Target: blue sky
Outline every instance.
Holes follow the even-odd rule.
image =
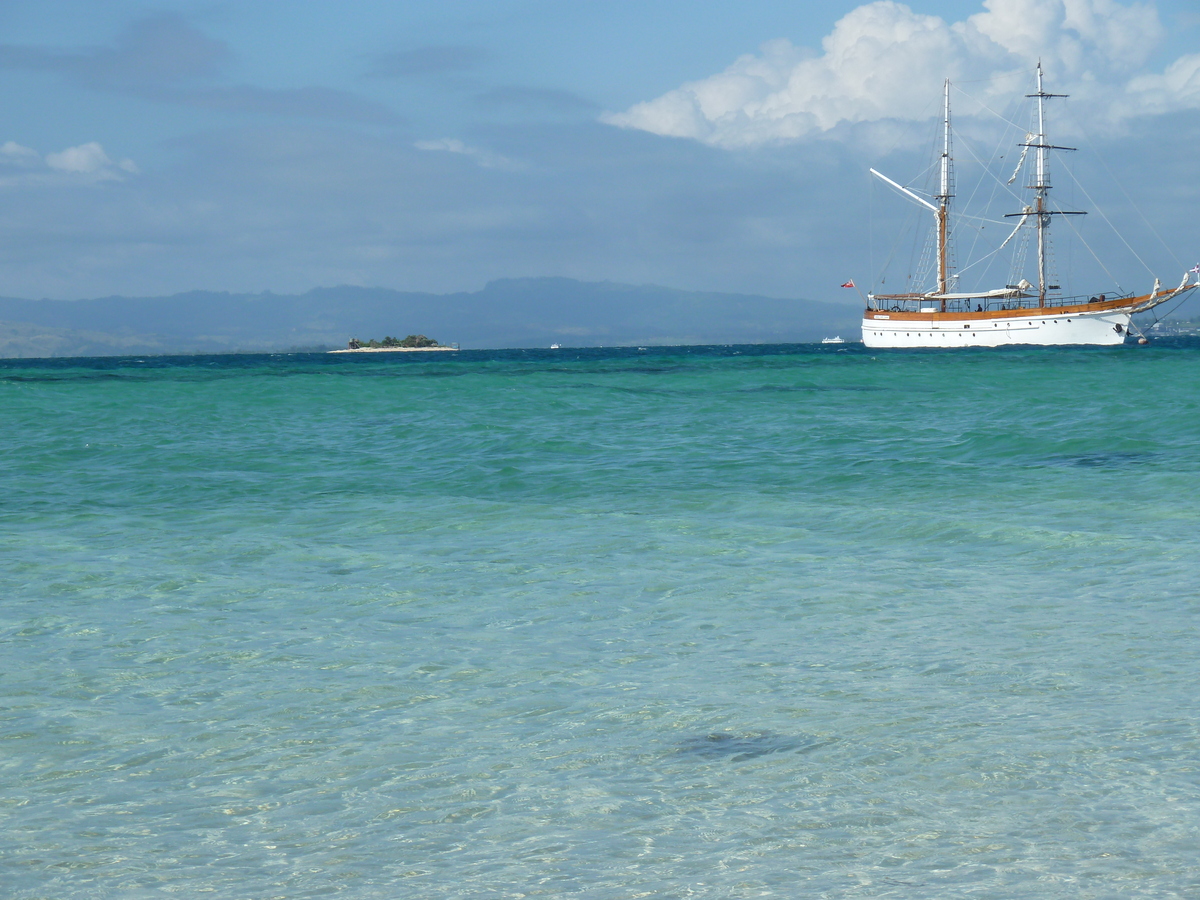
[[[806,3],[751,0],[735,3],[509,0],[439,2],[0,2],[0,72],[5,100],[0,146],[0,295],[55,298],[164,294],[196,289],[291,292],[344,283],[436,291],[475,290],[493,278],[548,275],[850,302],[837,286],[849,276],[866,285],[878,276],[888,234],[911,213],[901,201],[869,183],[869,165],[907,181],[922,170],[941,79],[956,81],[956,123],[963,135],[960,186],[974,174],[964,151],[1011,139],[988,109],[1008,114],[1040,57],[1055,89],[1072,94],[1070,110],[1055,108],[1061,135],[1089,154],[1071,163],[1089,194],[1062,175],[1063,204],[1096,202],[1121,228],[1137,257],[1090,216],[1081,236],[1093,250],[1062,244],[1071,261],[1097,253],[1120,285],[1148,290],[1151,271],[1172,282],[1199,251],[1195,149],[1200,130],[1200,13],[1188,2],[1145,4],[1109,0],[990,0],[986,3]]]

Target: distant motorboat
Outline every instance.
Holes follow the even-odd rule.
[[[835,336],[833,337],[827,337],[822,339],[821,344],[842,344],[846,342],[839,336]]]
[[[549,348],[553,350],[560,349],[560,344],[556,343],[553,343]]]

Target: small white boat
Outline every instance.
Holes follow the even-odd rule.
[[[833,337],[827,337],[822,339],[821,344],[842,344],[846,342],[839,336],[835,336]]]
[[[561,349],[560,344],[556,343],[555,343],[550,346],[550,349],[556,350],[557,349]]]

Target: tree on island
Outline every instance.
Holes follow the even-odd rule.
[[[423,335],[408,335],[403,340],[398,343],[398,346],[403,347],[413,348],[434,347],[438,346],[438,342]]]
[[[378,348],[426,348],[439,346],[437,341],[422,335],[414,335],[410,334],[403,339],[399,339],[391,336],[386,336],[380,341],[372,339],[364,343],[355,338],[351,339],[348,345],[349,349]]]

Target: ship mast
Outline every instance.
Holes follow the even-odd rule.
[[[944,89],[944,145],[941,157],[940,176],[940,192],[933,198],[939,201],[937,212],[938,244],[938,293],[944,295],[948,292],[949,284],[948,257],[948,229],[949,201],[953,197],[951,143],[950,99],[950,81],[946,79]],[[945,312],[946,301],[942,298],[940,311]]]
[[[1045,228],[1048,223],[1045,215],[1046,197],[1050,187],[1048,179],[1044,115],[1044,103],[1046,96],[1043,87],[1043,71],[1039,59],[1037,76],[1038,129],[1036,155],[1036,178],[1034,186],[1036,195],[1036,214],[1038,245],[1038,275],[1039,307],[1045,307],[1046,280]]]
[[[1038,244],[1038,283],[1039,307],[1046,307],[1046,292],[1059,286],[1047,284],[1047,249],[1046,230],[1049,226],[1053,215],[1083,215],[1083,212],[1050,211],[1046,200],[1051,187],[1048,169],[1048,151],[1052,149],[1061,150],[1075,150],[1068,147],[1058,147],[1047,143],[1045,125],[1045,100],[1051,98],[1064,98],[1069,95],[1048,93],[1043,90],[1043,69],[1039,59],[1037,70],[1037,93],[1025,96],[1037,99],[1038,131],[1023,146],[1036,149],[1036,175],[1034,184],[1029,186],[1035,191],[1035,205],[1033,211],[1036,217]]]
[[[950,110],[950,82],[947,78],[944,87],[944,119],[943,123],[944,143],[940,163],[940,192],[932,197],[939,203],[933,203],[874,169],[869,169],[872,174],[934,213],[937,232],[937,291],[921,294],[923,298],[940,300],[940,312],[946,312],[946,296],[951,284],[949,242],[951,234],[949,223],[949,211],[950,201],[954,196],[953,160],[951,155],[952,141]]]

